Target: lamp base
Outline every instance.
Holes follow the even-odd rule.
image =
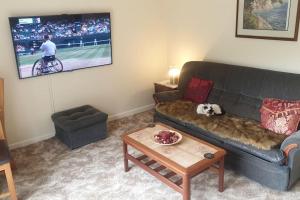
[[[177,77],[170,77],[170,84],[173,85],[177,85],[178,84],[179,78]]]

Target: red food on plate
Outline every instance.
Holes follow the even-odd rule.
[[[179,138],[179,136],[173,131],[168,130],[164,130],[162,131],[161,131],[157,134],[154,136],[155,142],[159,143],[160,144],[172,144],[177,142]]]

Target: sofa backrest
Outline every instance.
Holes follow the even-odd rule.
[[[222,106],[226,112],[240,116],[260,121],[260,114],[259,110],[263,99],[267,97],[272,98],[277,98],[291,100],[300,100],[300,74],[296,74],[273,71],[247,67],[218,63],[198,61],[193,61],[185,64],[182,69],[179,80],[179,85],[178,87],[181,92],[184,92],[190,79],[193,77],[197,77],[214,81],[214,87],[209,96],[208,101],[210,103],[216,103]]]

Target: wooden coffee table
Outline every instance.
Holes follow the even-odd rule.
[[[123,140],[124,162],[125,172],[129,172],[128,160],[139,166],[157,178],[164,183],[182,194],[184,200],[190,200],[190,179],[200,173],[208,169],[211,169],[219,174],[219,191],[223,193],[224,187],[224,157],[227,151],[189,135],[170,127],[160,123],[158,123],[153,127],[149,127],[124,135]],[[153,135],[160,130],[173,130],[182,134],[183,138],[181,142],[175,145],[169,146],[164,146],[154,143]],[[134,156],[128,153],[128,145],[142,153],[140,156]],[[205,153],[211,153],[215,156],[211,159],[206,159],[204,156]]]

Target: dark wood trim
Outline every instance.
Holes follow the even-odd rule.
[[[156,163],[156,161],[155,160],[151,160],[143,164],[147,165],[145,166],[150,166]]]
[[[137,158],[137,159],[141,161],[142,160],[146,159],[148,157],[145,155],[143,155]]]
[[[123,146],[124,160],[124,168],[125,172],[128,172],[129,170],[128,159],[127,158],[128,152],[128,148],[126,143],[124,142],[123,141]]]
[[[296,23],[295,32],[294,41],[297,41],[298,40],[299,28],[300,13],[300,1],[298,0],[297,16]]]
[[[297,41],[298,39],[299,27],[300,9],[300,1],[298,0],[297,11],[296,21],[295,28],[294,36],[293,38],[277,37],[258,36],[244,35],[238,34],[238,23],[239,5],[239,1],[241,0],[237,0],[236,18],[236,27],[235,36],[241,38],[261,39],[272,40],[290,41]]]
[[[183,188],[177,185],[166,177],[165,177],[158,172],[157,172],[148,166],[138,160],[132,156],[128,154],[126,156],[128,160],[129,160],[149,173],[164,183],[175,190],[180,193],[183,193]]]
[[[166,169],[166,167],[162,165],[161,165],[154,169],[156,172],[158,172],[162,170]]]
[[[219,174],[218,172],[219,176],[219,192],[223,192],[224,190],[224,156],[219,162]]]
[[[170,178],[176,175],[177,174],[171,171],[166,174],[162,176],[164,176],[164,177],[169,179]]]
[[[239,0],[237,0],[237,4],[236,13],[236,25],[235,36],[238,37],[239,37],[238,32],[238,16],[239,12],[238,14],[239,8]]]
[[[182,185],[183,179],[181,178],[175,182],[175,184],[182,187]]]

